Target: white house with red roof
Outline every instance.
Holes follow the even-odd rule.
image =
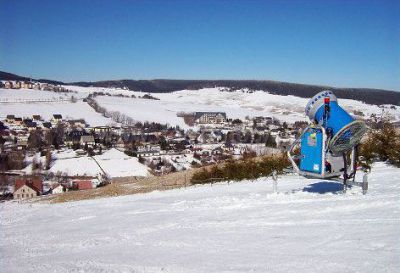
[[[32,198],[42,194],[43,192],[43,185],[41,180],[39,179],[17,179],[15,183],[14,191],[13,196],[14,199],[23,199]]]

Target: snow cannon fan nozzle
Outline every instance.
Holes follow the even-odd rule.
[[[328,135],[329,139],[328,148],[335,154],[339,154],[350,150],[359,143],[366,132],[367,128],[364,122],[360,120],[356,120],[347,113],[343,108],[338,105],[337,98],[332,91],[326,90],[315,95],[308,103],[305,110],[306,114],[311,120],[324,127]]]

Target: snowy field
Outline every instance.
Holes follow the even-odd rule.
[[[83,156],[77,156],[74,150],[54,151],[52,155],[53,161],[49,170],[51,172],[55,174],[59,173],[66,174],[69,176],[97,176],[103,174],[103,170],[110,178],[132,176],[145,177],[149,175],[147,166],[140,163],[136,157],[131,157],[120,151],[114,148],[110,149],[102,154],[91,157],[85,155]],[[33,158],[29,158],[26,162],[29,164],[23,171],[29,175],[32,171],[32,164]],[[45,156],[41,157],[35,155],[36,162],[40,162],[44,165],[46,161]]]
[[[295,121],[309,121],[304,112],[305,107],[309,99],[292,96],[285,96],[275,95],[262,91],[257,91],[252,93],[239,91],[231,92],[222,92],[217,88],[207,88],[209,89],[191,90],[185,90],[168,93],[157,93],[151,94],[161,100],[152,100],[133,98],[125,98],[102,96],[96,98],[97,102],[102,106],[111,111],[119,111],[127,115],[136,120],[143,121],[155,121],[161,123],[168,123],[174,125],[179,125],[184,128],[187,127],[181,118],[177,117],[177,113],[181,111],[186,112],[191,112],[218,111],[227,113],[228,118],[239,118],[243,119],[247,116],[251,117],[258,116],[272,116],[280,120],[292,123]],[[366,118],[372,114],[381,115],[383,110],[377,106],[363,103],[359,101],[339,98],[339,104],[351,113],[355,110],[363,113]],[[396,119],[400,119],[400,107],[391,108],[387,106],[385,111]],[[145,93],[135,92],[130,93],[142,97]]]
[[[46,204],[8,202],[0,204],[0,268],[6,272],[256,272],[397,272],[400,267],[400,186],[398,179],[400,171],[378,162],[369,178],[370,186],[369,193],[364,196],[359,188],[353,188],[343,195],[338,192],[340,185],[317,180],[309,180],[293,176],[286,176],[279,179],[279,194],[273,194],[270,179],[260,179],[254,182],[208,185],[145,194],[50,205]]]
[[[223,92],[218,88],[206,88],[198,90],[185,90],[168,93],[155,93],[151,95],[161,100],[156,100],[136,98],[127,98],[104,96],[95,97],[99,104],[110,111],[118,111],[138,121],[152,121],[164,124],[178,125],[184,128],[188,128],[183,119],[177,116],[177,112],[191,112],[218,111],[227,113],[228,118],[238,118],[243,119],[247,116],[251,117],[258,116],[272,116],[280,120],[292,123],[296,121],[307,121],[304,111],[308,98],[274,95],[263,91],[249,92],[245,91]],[[106,118],[96,112],[86,103],[82,101],[89,93],[100,92],[116,95],[120,94],[124,95],[141,97],[147,93],[119,89],[92,87],[64,86],[78,93],[58,93],[46,91],[30,90],[14,90],[0,89],[0,119],[9,114],[13,114],[17,116],[26,117],[38,114],[49,120],[54,113],[62,114],[64,118],[76,119],[83,118],[92,126],[109,125],[113,123],[111,119]],[[382,108],[357,101],[339,98],[339,103],[351,113],[358,111],[363,113],[366,118],[375,113],[378,117],[382,114]],[[396,106],[394,110],[385,105],[385,113],[393,116],[396,120],[400,120],[400,107]],[[76,104],[68,101],[54,101],[69,99],[71,95],[80,99]],[[51,102],[30,102],[39,99],[55,100]]]
[[[112,123],[111,119],[103,117],[103,116],[96,112],[86,103],[81,100],[79,100],[75,103],[68,101],[72,95],[78,98],[82,97],[82,94],[68,93],[56,93],[54,92],[23,89],[16,90],[0,89],[0,101],[0,119],[5,119],[6,116],[10,114],[20,117],[31,117],[36,114],[40,115],[46,120],[50,120],[54,114],[61,114],[64,119],[83,119],[92,126],[100,126]],[[38,100],[52,100],[49,102],[34,102]]]

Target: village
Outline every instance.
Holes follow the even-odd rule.
[[[52,84],[43,82],[31,81],[16,81],[9,80],[5,81],[1,81],[0,84],[0,88],[9,89],[29,89],[47,91],[65,92],[69,92],[70,91],[66,88],[60,85]]]
[[[136,177],[151,176],[161,176],[167,174],[219,163],[229,159],[239,159],[245,154],[263,155],[283,151],[289,147],[304,126],[304,122],[296,122],[292,124],[283,123],[272,117],[261,116],[242,119],[231,119],[223,112],[194,112],[190,113],[177,113],[190,127],[186,130],[179,127],[152,122],[132,122],[128,125],[121,123],[115,126],[91,126],[83,119],[68,119],[57,113],[53,114],[51,119],[47,120],[38,115],[26,116],[16,116],[11,112],[0,121],[0,138],[1,188],[2,198],[24,199],[49,194],[59,194],[71,190],[88,190],[111,183],[115,177],[132,176]],[[3,88],[46,88],[36,90],[51,90],[68,91],[62,87],[32,83],[3,81]],[[124,160],[119,173],[102,166],[102,161],[107,155]],[[85,101],[89,104],[93,103],[93,93]],[[81,169],[70,167],[81,161]],[[137,171],[127,171],[133,167]]]
[[[306,121],[283,121],[272,115],[247,115],[242,118],[230,118],[225,111],[176,111],[175,117],[182,121],[180,125],[149,121],[138,121],[123,112],[108,110],[98,102],[97,98],[114,97],[134,102],[138,100],[150,102],[160,100],[152,94],[133,92],[128,90],[110,89],[106,92],[88,89],[80,93],[67,86],[27,81],[1,81],[2,89],[6,92],[16,92],[0,101],[3,105],[10,105],[7,112],[3,111],[0,117],[0,199],[23,199],[52,194],[59,194],[73,190],[90,190],[118,181],[135,181],[142,178],[159,177],[243,158],[277,154],[287,151],[306,125]],[[57,112],[44,116],[35,111],[35,106],[42,103],[50,105],[64,105],[73,108],[77,101],[102,120],[94,125],[83,118],[76,118]],[[368,125],[377,117],[373,114],[368,116],[357,110],[353,110],[353,114],[363,118]],[[30,115],[24,114],[23,105],[32,105]],[[19,92],[26,92],[17,99],[12,95]],[[49,96],[49,94],[63,92],[62,96]],[[36,95],[23,99],[33,91]]]

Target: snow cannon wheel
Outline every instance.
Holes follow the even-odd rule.
[[[333,154],[340,154],[346,152],[350,150],[360,142],[363,136],[367,131],[367,127],[363,121],[359,120],[355,120],[344,127],[334,136],[332,138],[329,143],[329,148]]]

